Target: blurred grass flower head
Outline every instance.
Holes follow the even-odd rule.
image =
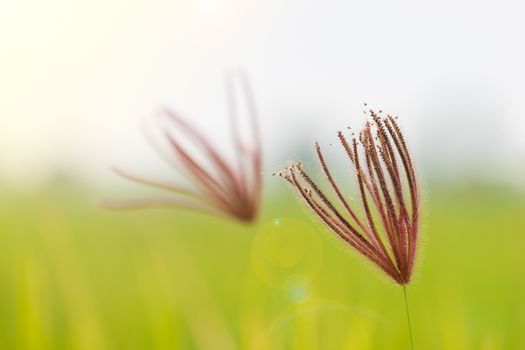
[[[213,146],[207,137],[175,112],[164,108],[160,116],[166,118],[170,126],[162,128],[161,133],[163,140],[157,140],[149,136],[148,140],[164,159],[183,175],[189,186],[148,179],[114,168],[117,174],[134,181],[170,191],[174,196],[148,198],[127,201],[106,203],[109,208],[174,207],[237,220],[243,222],[251,222],[256,219],[259,210],[262,190],[261,170],[262,172],[261,144],[258,127],[258,120],[255,102],[249,82],[244,74],[238,73],[228,77],[227,82],[228,111],[231,119],[231,130],[235,161],[230,161]],[[248,128],[248,132],[241,132],[236,87],[243,94]],[[159,141],[165,142],[169,147],[169,155],[159,147]]]
[[[359,214],[350,204],[332,175],[320,145],[316,143],[315,150],[325,176],[338,202],[332,200],[314,181],[299,162],[287,167],[283,171],[276,174],[287,180],[299,193],[304,200],[320,219],[343,240],[378,267],[400,285],[408,285],[411,280],[417,248],[420,217],[420,197],[414,169],[403,135],[394,117],[389,115],[382,117],[380,112],[369,110],[370,119],[356,137],[353,132],[350,143],[341,131],[337,132],[339,140],[350,160],[356,175],[363,215]]]

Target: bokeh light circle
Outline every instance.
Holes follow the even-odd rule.
[[[255,341],[253,349],[277,349],[288,348],[286,344],[292,344],[301,349],[313,348],[328,349],[370,349],[374,341],[374,335],[379,335],[386,330],[384,320],[368,312],[333,301],[316,299],[311,299],[310,301],[289,307],[276,317],[260,338]]]
[[[263,226],[259,231],[253,241],[251,255],[252,268],[260,279],[273,288],[289,291],[293,295],[292,299],[302,299],[304,295],[308,295],[310,282],[321,269],[323,258],[323,246],[319,234],[311,224],[300,220],[289,218],[278,218]]]

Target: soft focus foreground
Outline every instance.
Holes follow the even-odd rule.
[[[289,191],[282,191],[282,197],[268,198],[258,225],[244,226],[198,215],[166,210],[155,210],[119,213],[103,211],[90,203],[84,192],[66,186],[23,197],[5,191],[0,206],[1,244],[0,255],[0,349],[176,349],[406,349],[409,345],[402,300],[402,291],[341,245],[306,212],[299,209]],[[525,196],[509,189],[478,186],[427,186],[426,207],[433,214],[423,221],[423,249],[413,285],[408,288],[417,349],[524,349],[525,343],[520,333],[525,327],[525,310],[521,307],[525,293],[525,257],[521,248],[525,245]]]

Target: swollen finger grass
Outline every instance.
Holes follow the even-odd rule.
[[[350,205],[341,188],[336,182],[319,144],[315,143],[315,151],[323,172],[333,193],[334,201],[309,175],[300,162],[295,163],[276,174],[282,177],[293,186],[311,209],[335,234],[387,275],[403,288],[411,282],[417,250],[420,221],[420,196],[413,164],[403,135],[395,118],[389,115],[384,117],[370,109],[370,119],[359,133],[348,138],[343,132],[338,131],[338,139],[349,159],[355,174],[361,205],[360,212]]]
[[[187,181],[190,186],[149,179],[115,168],[117,174],[133,181],[170,192],[170,196],[152,197],[134,200],[104,202],[104,207],[120,209],[133,209],[151,207],[170,207],[233,219],[242,222],[253,222],[258,217],[262,193],[262,168],[261,145],[258,126],[258,120],[254,97],[247,78],[239,73],[236,78],[232,77],[227,81],[228,109],[231,120],[232,137],[231,141],[235,156],[235,161],[228,160],[205,135],[178,114],[168,109],[163,110],[161,116],[169,122],[170,128],[162,128],[160,140],[148,138],[154,147]],[[244,135],[240,129],[240,117],[237,112],[237,98],[234,83],[237,79],[247,107],[246,119],[249,125],[248,135]],[[157,144],[161,140],[169,147],[168,155],[164,153]],[[194,153],[185,144],[192,146]]]

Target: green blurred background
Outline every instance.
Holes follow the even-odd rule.
[[[336,240],[300,206],[291,191],[281,191],[282,195],[266,198],[263,214],[257,225],[247,226],[187,213],[160,209],[131,212],[109,212],[98,208],[78,186],[69,183],[41,189],[30,195],[13,194],[4,189],[0,209],[1,244],[0,257],[0,348],[5,349],[388,349],[407,349],[409,345],[401,290]],[[457,185],[425,187],[425,217],[422,233],[424,241],[414,282],[408,290],[417,349],[524,349],[525,345],[521,332],[525,329],[525,280],[524,229],[525,195],[503,186]]]
[[[364,125],[363,103],[397,115],[410,148],[424,192],[423,242],[414,282],[408,290],[417,350],[525,350],[525,117],[525,60],[523,2],[462,0],[423,1],[213,0],[0,0],[0,349],[195,349],[212,350],[409,349],[402,291],[337,240],[316,221],[281,180],[268,176],[291,160],[302,160],[311,173],[319,175],[311,147],[318,140],[324,148],[337,141],[337,130]],[[96,205],[99,200],[138,198],[151,194],[110,172],[111,165],[144,177],[177,181],[178,177],[145,142],[141,130],[159,130],[155,115],[159,108],[169,107],[183,114],[226,156],[232,155],[223,76],[241,65],[249,75],[257,98],[263,144],[265,188],[262,215],[255,225],[247,226],[176,210],[106,211]],[[339,146],[325,152],[339,179],[348,174],[348,160]],[[341,183],[352,189],[352,179]]]

